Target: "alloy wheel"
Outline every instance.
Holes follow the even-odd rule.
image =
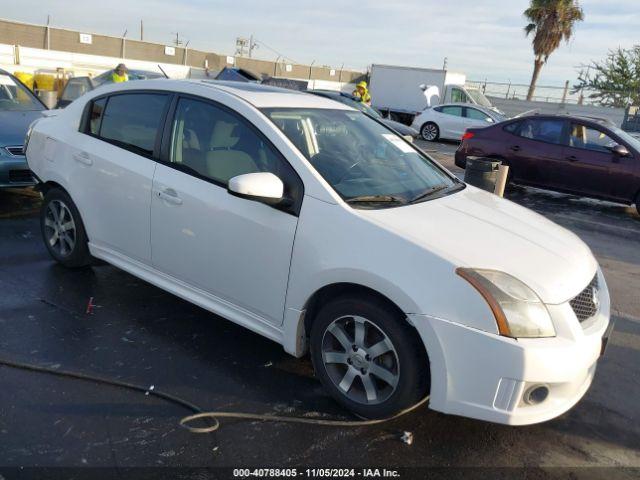
[[[400,366],[397,353],[393,344],[387,335],[372,322],[361,316],[343,316],[333,321],[325,330],[322,341],[322,358],[325,370],[333,383],[349,400],[362,404],[372,405],[383,403],[394,393],[399,382]]]
[[[422,128],[421,134],[424,140],[430,141],[434,141],[437,138],[438,134],[438,129],[436,125],[431,123],[427,124],[425,124]]]
[[[74,250],[77,238],[76,226],[70,210],[64,202],[56,199],[48,203],[45,216],[44,225],[46,239],[52,249],[61,257],[68,257]]]

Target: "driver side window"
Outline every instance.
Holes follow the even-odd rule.
[[[265,141],[238,116],[226,110],[206,102],[185,98],[181,98],[176,109],[172,130],[172,140],[170,156],[171,163],[225,186],[231,178],[242,174],[260,172],[272,172],[285,180],[284,162],[269,144]]]

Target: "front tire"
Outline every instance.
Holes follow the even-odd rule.
[[[341,404],[359,416],[367,418],[387,418],[415,404],[425,396],[428,389],[429,370],[428,361],[418,334],[407,324],[405,319],[384,302],[374,297],[349,297],[345,296],[332,301],[323,306],[314,320],[311,332],[311,355],[316,374],[330,394]]]
[[[92,257],[89,252],[87,235],[81,218],[76,206],[66,192],[57,188],[52,188],[45,194],[41,209],[40,217],[41,229],[45,245],[52,258],[65,267],[74,268],[83,267],[92,264]]]
[[[433,142],[438,140],[440,135],[439,128],[435,123],[431,122],[427,122],[421,127],[420,131],[420,135],[423,140]]]
[[[640,193],[639,191],[637,197],[636,195],[635,203],[636,209],[638,214],[640,215]]]

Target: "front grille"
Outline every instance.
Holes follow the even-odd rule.
[[[9,146],[5,147],[5,149],[10,155],[15,156],[22,156],[23,154],[23,147],[22,145],[19,145],[15,146]]]
[[[27,170],[9,170],[9,183],[18,183],[22,184],[27,183],[33,183],[34,181],[31,171]]]
[[[580,322],[582,322],[596,315],[599,309],[599,304],[598,279],[596,275],[586,288],[578,295],[569,302],[576,316]]]

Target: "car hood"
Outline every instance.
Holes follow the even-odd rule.
[[[519,279],[531,287],[546,304],[561,304],[577,295],[592,279],[597,269],[597,263],[588,247],[574,234],[530,210],[468,185],[463,191],[437,199],[403,207],[375,210],[358,210],[360,214],[384,228],[452,263],[456,267],[467,267],[489,269],[505,272]]]
[[[0,146],[23,145],[28,128],[33,121],[42,116],[42,111],[0,111]]]
[[[404,136],[408,136],[417,137],[419,133],[416,129],[396,121],[387,119],[382,119],[383,123],[389,127],[393,129],[400,134]]]

